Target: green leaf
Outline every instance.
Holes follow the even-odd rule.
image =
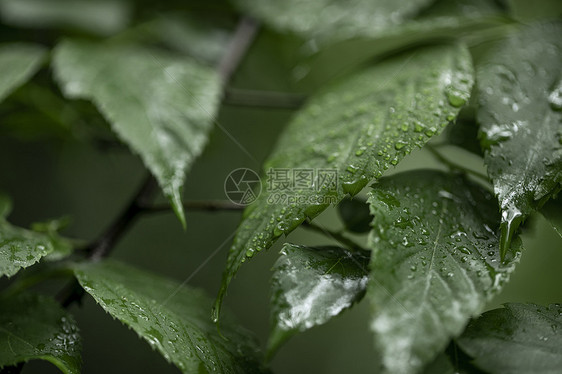
[[[517,19],[527,23],[538,20],[551,18],[552,19],[562,16],[562,2],[555,0],[539,0],[532,2],[524,0],[508,0],[506,1],[512,15]]]
[[[552,200],[547,203],[542,207],[541,212],[544,216],[551,224],[556,232],[562,237],[562,198],[558,198]]]
[[[384,56],[399,50],[436,40],[458,40],[464,37],[477,35],[478,31],[484,31],[499,25],[504,25],[506,21],[501,15],[501,10],[495,0],[436,0],[429,7],[412,18],[394,27],[372,33],[367,32],[357,37],[334,42],[316,51],[299,66],[300,70],[309,71],[304,77],[297,77],[302,85],[313,84],[338,77],[355,70],[377,57]]]
[[[58,232],[65,228],[70,223],[70,219],[67,217],[62,217],[64,218],[55,219],[43,222],[39,222],[32,224],[32,230],[38,232],[46,234],[49,238],[53,246],[53,251],[46,256],[46,259],[52,261],[57,261],[70,255],[74,249],[75,243],[71,240],[61,236]]]
[[[378,350],[383,353],[383,363],[389,373],[415,373],[444,349],[451,338],[461,333],[469,318],[481,312],[487,302],[507,280],[520,255],[519,241],[515,241],[504,262],[500,259],[498,226],[500,221],[496,200],[486,190],[463,177],[430,170],[417,170],[382,179],[373,186],[369,200],[374,218],[369,245],[373,250],[371,261],[371,277],[366,296],[372,304],[372,325]]]
[[[524,219],[560,189],[562,177],[562,77],[562,37],[562,24],[545,24],[524,28],[520,32],[505,40],[482,63],[477,72],[479,103],[477,118],[481,126],[481,144],[485,154],[485,161],[502,209],[502,254],[507,250],[511,237]]]
[[[491,373],[514,374],[532,373],[536,374],[559,373],[562,366],[562,307],[558,304],[553,304],[547,307],[531,304],[520,304],[510,303],[501,308],[486,312],[479,318],[471,322],[462,336],[457,341],[462,350],[474,358],[472,363],[481,369]]]
[[[0,368],[36,359],[49,361],[60,369],[64,374],[79,374],[81,366],[81,341],[76,324],[72,316],[65,311],[53,300],[43,296],[23,293],[8,298],[0,297]]]
[[[130,327],[153,347],[161,353],[167,361],[173,363],[184,373],[261,373],[256,343],[248,333],[234,322],[223,327],[220,336],[216,327],[209,318],[208,309],[212,302],[200,291],[114,261],[106,261],[98,263],[79,265],[75,268],[76,277],[82,286],[96,301],[108,313]]]
[[[294,334],[305,331],[315,326],[324,324],[347,309],[363,297],[368,279],[368,271],[369,253],[351,253],[341,248],[335,247],[325,247],[313,248],[286,243],[283,248],[280,257],[273,268],[271,308],[271,318],[273,327],[268,344],[268,355],[271,356],[278,347]]]
[[[281,31],[290,31],[308,37],[329,37],[344,38],[367,33],[375,33],[399,24],[408,18],[413,16],[430,4],[433,0],[378,0],[374,1],[364,0],[339,1],[327,0],[308,1],[303,0],[270,1],[248,0],[236,0],[243,11],[260,19]]]
[[[157,179],[165,194],[171,202],[176,214],[185,227],[185,220],[181,198],[181,193],[186,173],[197,156],[202,152],[218,108],[221,83],[217,73],[213,70],[186,58],[178,58],[159,52],[132,46],[102,45],[65,41],[57,46],[54,56],[54,73],[66,96],[70,98],[90,99],[108,120],[119,137],[140,155],[147,167]]]
[[[0,71],[2,71],[0,78],[0,102],[9,95],[18,87],[30,79],[41,66],[45,52],[44,48],[36,45],[26,44],[4,44],[0,45]]]
[[[12,209],[12,200],[5,194],[1,192],[0,193],[0,219],[4,219],[11,213]]]
[[[356,233],[364,233],[369,231],[372,218],[370,214],[369,207],[365,201],[358,198],[352,199],[344,199],[339,203],[338,208],[339,215],[343,222],[347,230]]]
[[[62,27],[70,27],[101,35],[108,35],[118,32],[128,24],[132,9],[129,2],[117,0],[0,0],[0,12],[2,21],[7,24],[18,26],[37,28]]]
[[[230,31],[224,28],[218,27],[214,19],[207,19],[203,17],[199,13],[191,14],[174,14],[159,14],[157,19],[143,24],[136,28],[131,29],[119,36],[122,39],[154,43],[161,43],[178,52],[183,53],[208,64],[214,65],[218,63],[222,57],[227,47],[230,40]]]
[[[317,178],[314,188],[263,191],[258,200],[247,208],[228,257],[227,266],[214,310],[214,318],[218,319],[220,305],[230,281],[244,261],[263,249],[268,249],[283,233],[288,234],[308,217],[314,218],[331,204],[337,204],[347,195],[355,195],[370,181],[381,176],[386,169],[396,164],[416,147],[421,147],[434,135],[439,133],[458,113],[461,106],[468,100],[472,84],[472,67],[469,53],[464,47],[448,45],[428,47],[381,62],[328,87],[316,96],[298,113],[282,135],[273,154],[265,164],[265,169],[313,169],[319,174],[335,176],[333,180]],[[290,194],[294,201],[276,201],[280,193]]]
[[[10,224],[5,218],[11,210],[11,200],[5,195],[0,192],[0,276],[6,276],[10,277],[18,272],[21,268],[25,268],[34,264],[54,250],[53,244],[48,236],[43,234],[17,227]]]

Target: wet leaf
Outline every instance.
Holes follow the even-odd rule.
[[[343,222],[347,230],[357,233],[364,233],[369,231],[372,218],[370,214],[369,207],[364,199],[355,198],[351,199],[343,199],[338,205],[338,209],[339,215]]]
[[[37,28],[66,27],[74,28],[101,35],[109,35],[117,32],[124,28],[128,23],[132,10],[129,2],[117,0],[1,0],[0,5],[0,12],[2,21],[7,24],[25,27]]]
[[[11,207],[11,201],[7,196],[0,193],[0,276],[6,276],[10,277],[18,272],[20,269],[28,267],[34,264],[54,250],[53,244],[48,236],[43,234],[17,227],[12,225],[6,220],[6,216],[10,213]]]
[[[525,28],[505,41],[487,57],[477,71],[479,106],[477,117],[481,127],[481,144],[485,154],[485,161],[502,209],[502,252],[506,251],[513,234],[524,219],[561,188],[562,176],[562,70],[562,37],[562,24],[545,24]]]
[[[562,198],[558,197],[559,198],[551,200],[542,207],[541,212],[544,216],[551,224],[556,232],[562,237]]]
[[[185,57],[177,58],[163,53],[137,47],[102,45],[66,41],[57,46],[54,56],[55,75],[67,97],[91,100],[108,120],[119,137],[139,154],[147,167],[157,179],[165,194],[171,202],[176,214],[185,227],[185,219],[181,199],[181,194],[186,172],[205,146],[218,106],[220,90],[220,81],[216,72]]]
[[[45,53],[44,48],[36,45],[15,43],[13,44],[0,44],[0,70],[2,73],[0,76],[0,102],[9,95],[18,87],[23,84],[32,77],[39,68],[43,60]]]
[[[531,304],[522,304],[510,303],[501,308],[486,312],[479,318],[471,322],[464,333],[458,340],[459,347],[473,358],[472,364],[489,373],[515,374],[532,373],[536,374],[559,373],[562,366],[562,307],[558,304],[553,304],[547,307]]]
[[[222,326],[220,336],[215,325],[210,320],[208,311],[212,301],[200,291],[144,271],[113,261],[77,265],[75,273],[81,285],[106,312],[134,330],[143,339],[164,356],[167,361],[173,363],[184,373],[262,373],[256,342],[248,333],[235,322]]]
[[[300,34],[306,37],[331,37],[342,38],[351,37],[356,35],[376,33],[396,25],[413,16],[430,4],[433,0],[378,0],[374,1],[364,0],[339,1],[327,0],[308,1],[303,0],[270,1],[248,0],[236,0],[240,7],[246,12],[282,31],[289,31]]]
[[[225,51],[230,40],[230,31],[223,27],[218,27],[214,19],[210,20],[203,17],[199,13],[191,14],[178,14],[175,12],[172,14],[159,14],[157,18],[120,35],[121,39],[128,38],[127,40],[139,41],[145,43],[161,43],[178,52],[183,53],[204,63],[214,65],[219,62]]]
[[[376,347],[383,355],[383,362],[388,373],[415,373],[445,348],[451,338],[460,334],[470,318],[481,312],[487,302],[507,280],[519,257],[519,241],[513,241],[514,248],[509,250],[503,263],[499,257],[499,227],[500,219],[495,199],[486,190],[463,177],[430,170],[417,170],[382,179],[373,187],[369,200],[374,217],[369,246],[373,249],[371,261],[371,277],[366,296],[372,304],[371,328],[375,334]]]
[[[24,293],[9,297],[0,297],[0,368],[37,359],[49,361],[60,369],[64,374],[79,374],[81,366],[81,341],[76,324],[72,316],[65,311],[53,300],[47,297]]]
[[[363,297],[368,279],[368,271],[369,253],[352,253],[339,247],[325,247],[313,248],[286,243],[282,250],[280,257],[273,268],[271,310],[272,329],[268,345],[268,355],[272,355],[276,349],[294,334],[305,331],[315,326],[325,324],[331,319],[350,307]]]
[[[70,223],[70,219],[67,217],[62,217],[64,218],[55,219],[43,222],[39,222],[32,224],[32,230],[38,232],[46,234],[49,238],[53,246],[53,251],[46,256],[46,259],[52,261],[56,261],[64,258],[68,256],[73,252],[76,242],[60,235],[59,231],[65,228]]]
[[[247,208],[230,251],[222,284],[214,311],[214,318],[218,319],[219,308],[228,284],[244,262],[258,252],[268,248],[283,234],[287,235],[307,218],[314,218],[330,205],[339,203],[344,197],[356,195],[368,182],[381,176],[384,171],[399,162],[416,147],[421,147],[455,118],[463,104],[468,100],[472,84],[472,66],[468,51],[462,46],[433,46],[395,57],[375,65],[328,87],[316,96],[297,114],[279,139],[276,149],[265,164],[266,175],[276,170],[313,171],[315,180],[313,186],[296,186],[292,189],[276,189],[269,185],[273,179],[262,181],[267,187],[256,201]]]
[[[495,0],[436,0],[430,6],[412,18],[393,27],[376,32],[365,30],[365,33],[353,38],[339,41],[333,41],[326,46],[315,39],[310,44],[315,47],[319,44],[321,48],[310,48],[305,50],[309,56],[297,67],[306,74],[294,76],[304,88],[308,84],[318,84],[335,77],[340,77],[357,69],[376,58],[387,55],[401,49],[410,48],[414,45],[434,40],[458,40],[468,36],[475,35],[479,31],[505,24],[506,20],[502,16],[502,11]]]

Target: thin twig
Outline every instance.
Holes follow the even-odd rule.
[[[155,179],[150,175],[134,197],[124,210],[100,237],[87,247],[85,251],[89,260],[98,260],[109,255],[117,242],[138,217],[141,213],[145,212],[157,186]],[[258,30],[258,23],[249,18],[243,18],[240,22],[230,45],[224,57],[219,66],[219,73],[225,87],[229,82],[232,75],[236,69],[253,41]],[[74,280],[57,295],[57,298],[65,308],[71,305],[75,302],[80,302],[84,294],[84,291],[77,281],[78,280]],[[197,203],[194,203],[191,209],[197,209]],[[227,206],[223,205],[221,210],[226,210]],[[163,210],[162,208],[156,207],[155,210]],[[219,208],[218,204],[215,209]]]
[[[100,237],[85,248],[87,259],[94,261],[108,256],[114,248],[116,243],[133,223],[142,211],[144,205],[145,206],[155,193],[157,185],[155,179],[150,175],[143,183],[141,187],[124,210]],[[84,295],[84,291],[77,280],[73,279],[57,296],[57,298],[63,307],[67,308],[71,305],[76,302],[80,303]]]
[[[243,210],[246,206],[239,205],[229,201],[221,200],[211,200],[209,201],[187,201],[183,203],[183,207],[188,211],[239,211]],[[169,212],[172,210],[168,204],[163,204],[161,205],[149,205],[141,207],[141,213],[152,213]]]
[[[141,212],[143,208],[156,192],[157,184],[153,176],[149,176],[144,182],[141,187],[130,202],[126,208],[108,228],[99,238],[85,249],[89,259],[94,260],[98,260],[109,255],[115,244],[132,224]]]
[[[461,172],[467,173],[479,178],[488,183],[489,183],[489,178],[485,175],[473,170],[469,169],[457,164],[450,160],[445,157],[440,153],[430,144],[426,144],[425,147],[438,161],[444,164],[453,170],[463,171]]]
[[[157,187],[155,179],[150,175],[124,210],[101,236],[86,248],[87,259],[92,261],[107,257],[112,251],[117,242],[148,205]],[[238,27],[229,48],[219,66],[219,73],[222,79],[224,88],[228,84],[233,74],[253,41],[258,30],[258,23],[249,18],[243,18]],[[76,302],[80,303],[85,292],[75,278],[57,295],[57,299],[65,309]],[[0,373],[20,373],[23,368],[23,364],[2,369]]]
[[[258,22],[253,19],[248,17],[243,17],[239,23],[237,29],[236,29],[226,52],[219,65],[218,70],[224,84],[226,85],[231,79],[232,75],[236,70],[256,36],[259,28]]]
[[[301,227],[317,232],[330,238],[338,242],[346,247],[350,250],[355,251],[361,251],[364,249],[360,245],[338,232],[333,231],[325,228],[314,223],[308,221],[304,221]]]

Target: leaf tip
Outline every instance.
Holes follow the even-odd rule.
[[[180,190],[178,189],[174,189],[167,194],[170,201],[171,206],[183,229],[185,231],[187,227],[186,222],[185,212],[183,206]]]
[[[278,350],[282,345],[288,338],[289,336],[286,331],[284,331],[277,326],[275,326],[270,333],[268,340],[266,349],[265,354],[265,361],[266,363],[270,362]]]

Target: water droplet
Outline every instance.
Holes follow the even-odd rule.
[[[342,188],[344,192],[349,194],[353,196],[360,192],[365,186],[368,182],[366,176],[362,176],[354,181],[350,181],[342,183]]]
[[[359,169],[358,167],[353,165],[349,165],[346,169],[349,173],[353,174]]]
[[[426,136],[431,137],[435,134],[435,131],[432,127],[431,129],[428,129],[424,132]]]
[[[276,237],[281,236],[283,233],[283,231],[281,227],[279,226],[281,225],[276,225],[274,229],[273,234]]]
[[[358,149],[355,153],[356,156],[361,156],[365,151],[365,149],[366,148],[362,147]]]
[[[457,107],[457,108],[462,106],[466,103],[467,99],[464,94],[458,91],[451,88],[452,89],[449,89],[447,93],[447,97],[449,102],[453,107]]]
[[[408,143],[404,141],[403,141],[400,140],[395,143],[395,149],[398,150],[399,150],[405,147]]]

